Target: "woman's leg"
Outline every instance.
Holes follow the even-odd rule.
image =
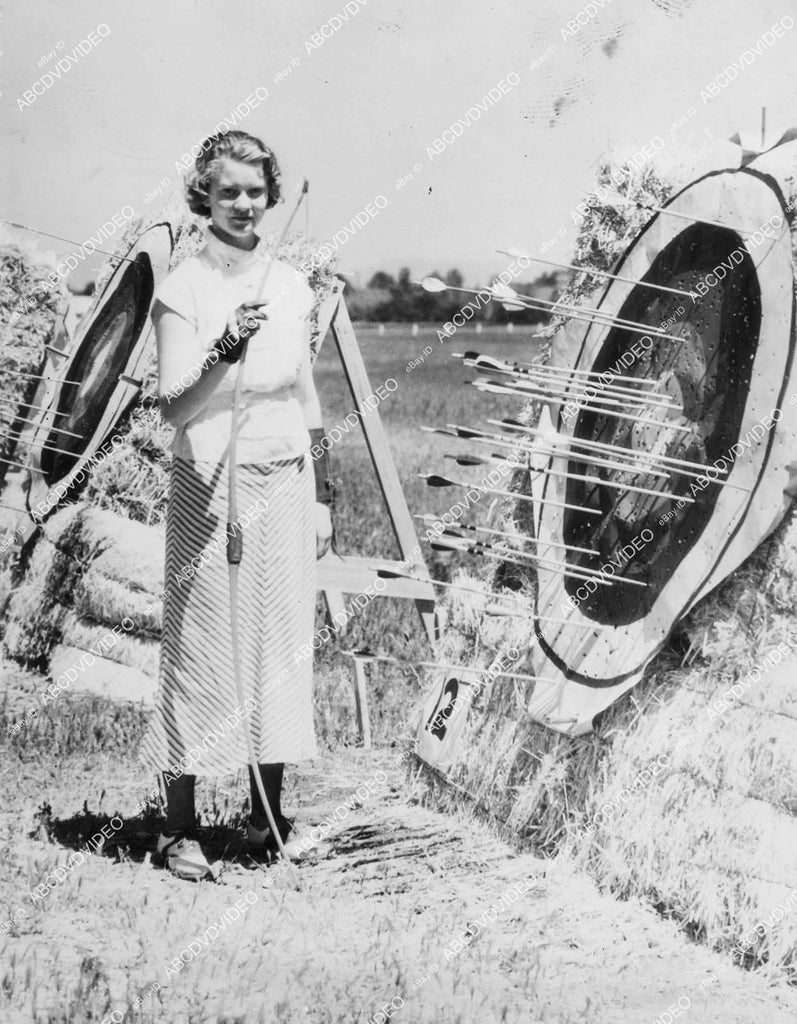
[[[178,831],[189,830],[196,828],[195,793],[195,786],[196,776],[184,774],[177,778],[169,776],[168,780],[164,772],[164,782],[166,789],[166,798],[167,808],[164,834],[173,835]]]
[[[164,860],[168,868],[180,878],[194,880],[213,878],[213,872],[198,841],[194,837],[193,831],[196,827],[195,796],[195,786],[196,776],[183,774],[178,779],[164,774],[167,808],[166,823],[157,843],[157,852]]]
[[[278,824],[282,818],[281,803],[281,794],[283,779],[284,763],[259,764],[260,775],[268,802],[275,820]],[[249,776],[251,796],[251,822],[257,828],[265,828],[268,823],[266,813],[256,782],[254,773],[250,765],[249,770]]]

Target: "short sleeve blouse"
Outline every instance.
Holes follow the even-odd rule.
[[[295,456],[309,450],[309,436],[295,388],[303,362],[309,358],[310,326],[313,293],[304,275],[287,264],[270,258],[261,245],[249,252],[227,245],[208,230],[203,249],[179,265],[162,281],[155,294],[156,301],[186,319],[195,329],[196,363],[199,367],[216,340],[225,333],[228,314],[243,302],[267,300],[268,319],[250,339],[246,360],[239,423],[237,463],[264,463]],[[172,451],[177,456],[195,461],[218,462],[226,457],[232,420],[232,398],[238,365],[231,364],[201,412],[176,431]],[[263,279],[269,262],[270,266],[264,292]]]

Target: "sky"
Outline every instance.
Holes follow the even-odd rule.
[[[138,0],[136,4],[89,0],[28,0],[2,12],[0,127],[4,145],[0,216],[81,243],[124,206],[149,214],[182,192],[175,162],[256,89],[269,95],[240,125],[272,146],[282,166],[287,201],[269,214],[272,229],[281,229],[304,176],[310,180],[309,234],[325,241],[379,196],[387,203],[342,245],[340,269],[366,279],[375,269],[408,266],[417,274],[458,265],[471,281],[506,263],[495,251],[513,245],[533,250],[553,238],[548,257],[566,259],[575,237],[571,211],[594,184],[595,163],[602,154],[634,154],[656,137],[664,141],[654,160],[678,174],[727,165],[733,157],[725,140],[739,128],[759,129],[763,106],[770,128],[797,126],[797,0],[749,0],[734,6],[715,0],[503,0],[469,6],[449,0],[270,0]],[[29,105],[23,97],[44,74],[100,25],[102,36]],[[712,97],[706,87],[736,60],[741,70]],[[41,245],[63,256],[78,246],[44,239]],[[762,34],[779,22],[790,29],[761,43]],[[45,65],[39,61],[63,41],[63,48]],[[457,137],[442,133],[460,119]],[[146,201],[166,178],[161,195]]]

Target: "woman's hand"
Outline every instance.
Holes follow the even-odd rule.
[[[268,306],[269,302],[245,302],[238,307],[228,315],[225,335],[214,343],[214,350],[220,353],[222,359],[227,362],[232,363],[238,362],[242,355],[244,347],[243,343],[259,330],[261,323],[267,320],[268,316],[263,307]]]
[[[332,526],[330,510],[328,506],[317,501],[315,505],[316,525],[316,533],[317,559],[322,558],[330,548],[332,532]]]

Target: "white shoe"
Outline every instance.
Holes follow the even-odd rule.
[[[204,854],[199,843],[190,832],[178,832],[173,835],[160,834],[157,841],[156,849],[158,856],[162,859],[169,870],[181,879],[197,881],[214,878],[213,871]]]
[[[329,853],[331,846],[320,841],[307,836],[303,837],[284,817],[280,823],[285,852],[290,862],[299,863]],[[247,821],[246,841],[251,853],[273,859],[279,858],[279,849],[270,826],[266,825],[263,829],[256,828],[251,821]]]

